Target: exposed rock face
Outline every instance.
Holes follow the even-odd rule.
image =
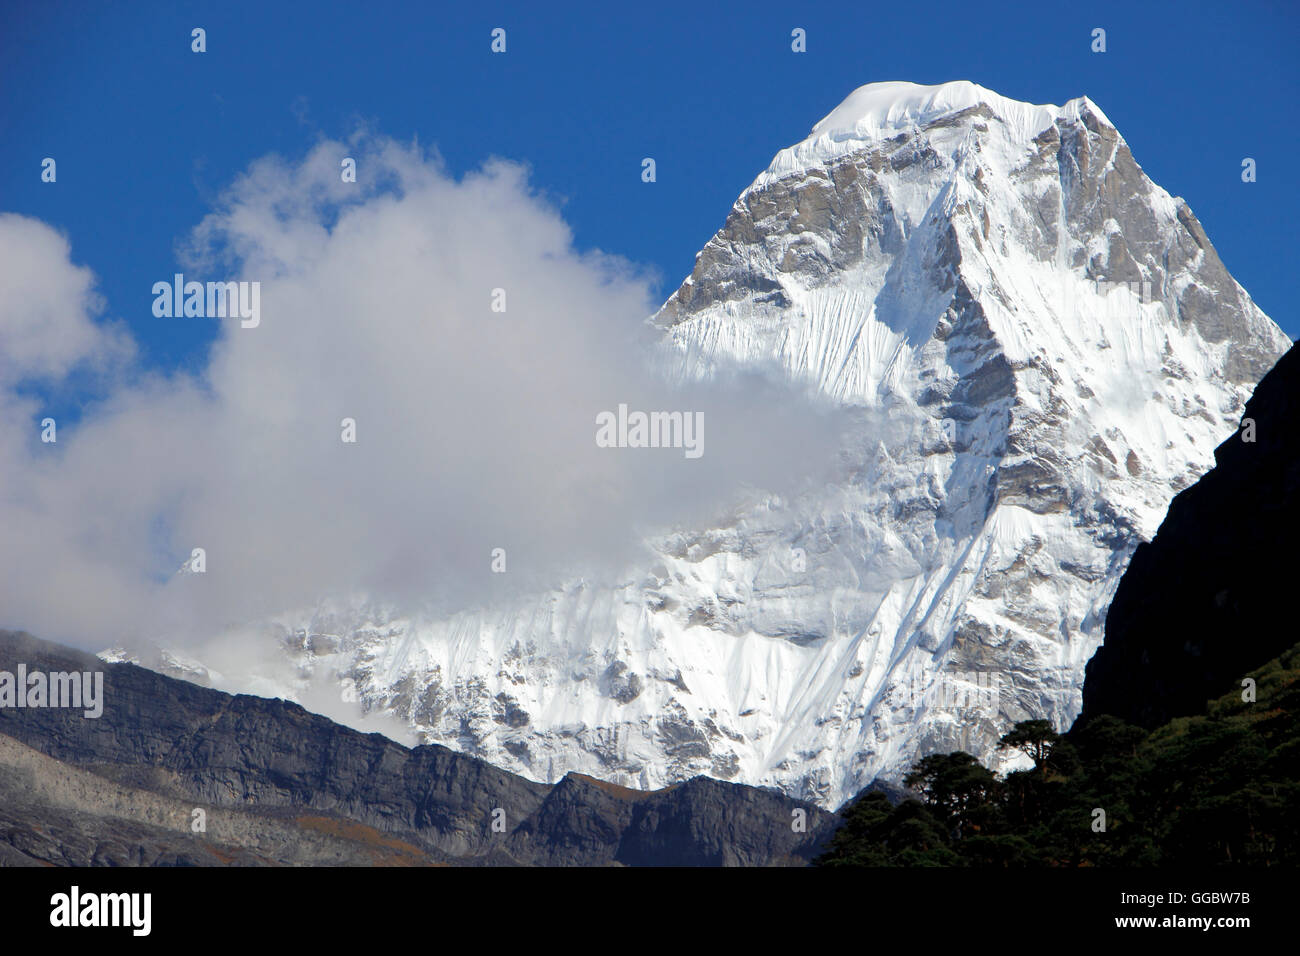
[[[1226,271],[1189,208],[1146,178],[1119,132],[1087,98],[1052,107],[1017,103],[965,82],[936,87],[875,83],[856,92],[748,188],[656,320],[682,375],[709,375],[721,367],[773,368],[860,418],[831,483],[789,501],[760,494],[710,528],[681,529],[652,543],[658,555],[620,587],[594,588],[578,581],[534,599],[418,622],[360,606],[307,610],[271,626],[299,678],[276,691],[290,697],[308,684],[338,687],[371,711],[397,716],[418,734],[548,783],[573,770],[646,789],[699,775],[762,784],[833,807],[875,780],[896,781],[923,753],[963,749],[996,766],[996,739],[1017,719],[1045,718],[1063,731],[1080,711],[1084,665],[1099,645],[1108,602],[1135,546],[1153,534],[1172,497],[1209,468],[1212,448],[1234,429],[1251,387],[1289,343]],[[241,687],[259,687],[266,674],[226,674]]]
[[[633,791],[571,774],[553,788],[526,780],[440,746],[405,748],[380,735],[357,733],[281,700],[223,694],[128,664],[112,664],[14,632],[0,632],[0,670],[33,672],[104,671],[103,716],[88,720],[80,709],[0,707],[0,863],[42,862],[73,865],[306,863],[628,865],[800,865],[811,859],[834,820],[830,814],[772,792],[699,778],[659,792]],[[191,832],[196,807],[206,814],[206,833]]]
[[[1206,700],[1221,693],[1225,680],[1240,681],[1251,676],[1251,668],[1267,662],[1296,643],[1297,629],[1291,606],[1300,529],[1300,353],[1294,346],[1259,384],[1243,415],[1244,427],[1217,447],[1215,468],[1175,498],[1153,541],[1139,546],[1117,590],[1107,617],[1105,642],[1088,664],[1083,694],[1083,718],[1109,713],[1148,727],[1203,710]]]

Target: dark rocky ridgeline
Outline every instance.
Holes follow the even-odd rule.
[[[835,822],[831,814],[772,791],[698,778],[655,793],[630,790],[574,774],[552,787],[527,780],[441,746],[404,747],[378,734],[362,734],[282,700],[221,693],[129,664],[113,664],[21,633],[0,631],[0,670],[15,672],[20,662],[31,672],[103,671],[103,716],[88,720],[80,709],[0,707],[0,864],[265,864],[802,865],[814,856]],[[204,809],[206,832],[192,833],[193,810]],[[793,827],[802,809],[807,829]],[[504,821],[504,832],[494,832],[493,819]]]
[[[1300,563],[1300,352],[1294,346],[1260,382],[1243,415],[1243,424],[1254,421],[1254,442],[1244,427],[1215,450],[1216,467],[1175,498],[1153,541],[1138,546],[1108,611],[1104,644],[1087,665],[1081,724],[1102,713],[1150,728],[1174,717],[1202,712],[1207,699],[1222,693],[1224,684],[1249,677],[1252,669],[1276,657],[1298,640],[1294,602],[1295,567]]]

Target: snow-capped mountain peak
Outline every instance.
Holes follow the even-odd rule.
[[[1011,139],[1026,144],[1058,120],[1076,120],[1087,110],[1102,124],[1113,125],[1087,96],[1069,100],[1064,106],[1034,105],[1013,100],[966,80],[928,86],[896,81],[867,84],[853,91],[833,111],[816,124],[803,141],[781,151],[754,185],[758,188],[776,179],[852,153],[867,145],[973,110],[1004,124]]]
[[[576,586],[439,620],[413,621],[350,605],[285,617],[280,633],[300,676],[287,694],[328,685],[405,724],[424,740],[449,744],[545,782],[572,770],[634,786],[655,786],[699,774],[775,786],[833,807],[876,778],[897,780],[922,753],[959,748],[991,761],[998,736],[1015,720],[1044,717],[1063,729],[1079,711],[1084,665],[1100,643],[1105,609],[1134,546],[1155,530],[1172,496],[1205,471],[1257,381],[1289,343],[1227,272],[1189,207],[1149,181],[1106,116],[1085,97],[1059,107],[1022,104],[961,81],[932,87],[880,82],[856,90],[746,188],[684,282],[654,319],[685,374],[707,376],[721,365],[773,367],[862,418],[834,483],[791,501],[762,500],[713,528],[680,529],[653,542],[656,558],[621,587]],[[868,427],[867,409],[886,410],[892,432]]]

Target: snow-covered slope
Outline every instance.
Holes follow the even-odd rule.
[[[1084,665],[1098,645],[1106,606],[1136,541],[1154,532],[1172,496],[1210,466],[1213,447],[1232,430],[1251,388],[1289,343],[1225,270],[1189,207],[1148,180],[1107,118],[1086,98],[1058,107],[1020,104],[964,81],[935,87],[886,82],[857,89],[801,142],[781,152],[736,203],[685,282],[654,319],[685,375],[708,375],[719,364],[778,366],[864,418],[835,483],[794,500],[766,497],[708,527],[655,541],[658,557],[618,589],[574,585],[518,603],[421,623],[346,604],[281,620],[283,647],[299,669],[295,686],[267,688],[250,676],[227,675],[246,690],[297,694],[321,685],[408,725],[420,739],[445,743],[544,782],[573,769],[631,786],[654,786],[700,773],[782,789],[833,807],[879,776],[896,780],[921,753],[963,747],[985,760],[1011,721],[1042,716],[1063,729],[1079,711]],[[885,433],[864,424],[883,416],[892,426]]]

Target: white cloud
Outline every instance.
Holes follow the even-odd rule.
[[[11,387],[24,380],[45,380],[65,377],[76,365],[89,363],[88,370],[102,370],[105,365],[126,359],[128,343],[116,329],[96,324],[91,318],[103,308],[90,269],[72,264],[68,240],[52,228],[36,220],[9,213],[0,213],[0,387]]]
[[[5,277],[0,343],[9,374],[0,373],[0,605],[5,623],[93,647],[144,636],[176,642],[330,597],[360,593],[404,607],[446,609],[501,597],[501,587],[545,587],[567,574],[617,577],[635,556],[644,532],[719,515],[749,486],[781,490],[814,471],[834,447],[835,422],[790,393],[754,379],[674,387],[647,373],[644,319],[655,307],[647,277],[616,257],[578,251],[557,209],[531,192],[523,168],[498,161],[458,181],[415,149],[383,141],[321,144],[298,164],[270,157],[253,165],[194,232],[183,264],[187,279],[261,282],[261,325],[242,330],[237,319],[140,319],[157,322],[222,322],[208,365],[199,378],[135,375],[47,446],[37,440],[39,409],[9,388],[24,377],[66,375],[91,360],[125,361],[120,336],[96,324],[92,276],[70,263],[67,243],[38,221],[0,216],[0,267]],[[703,411],[706,454],[695,461],[674,450],[596,448],[596,415],[623,402],[635,409]],[[171,576],[194,546],[207,551],[206,574]],[[358,184],[340,182],[342,156],[358,158]],[[491,574],[491,551],[506,549],[509,574]],[[357,421],[356,445],[339,440],[344,417]],[[493,289],[505,289],[507,312],[491,311]],[[157,279],[171,280],[172,263],[158,263]]]

